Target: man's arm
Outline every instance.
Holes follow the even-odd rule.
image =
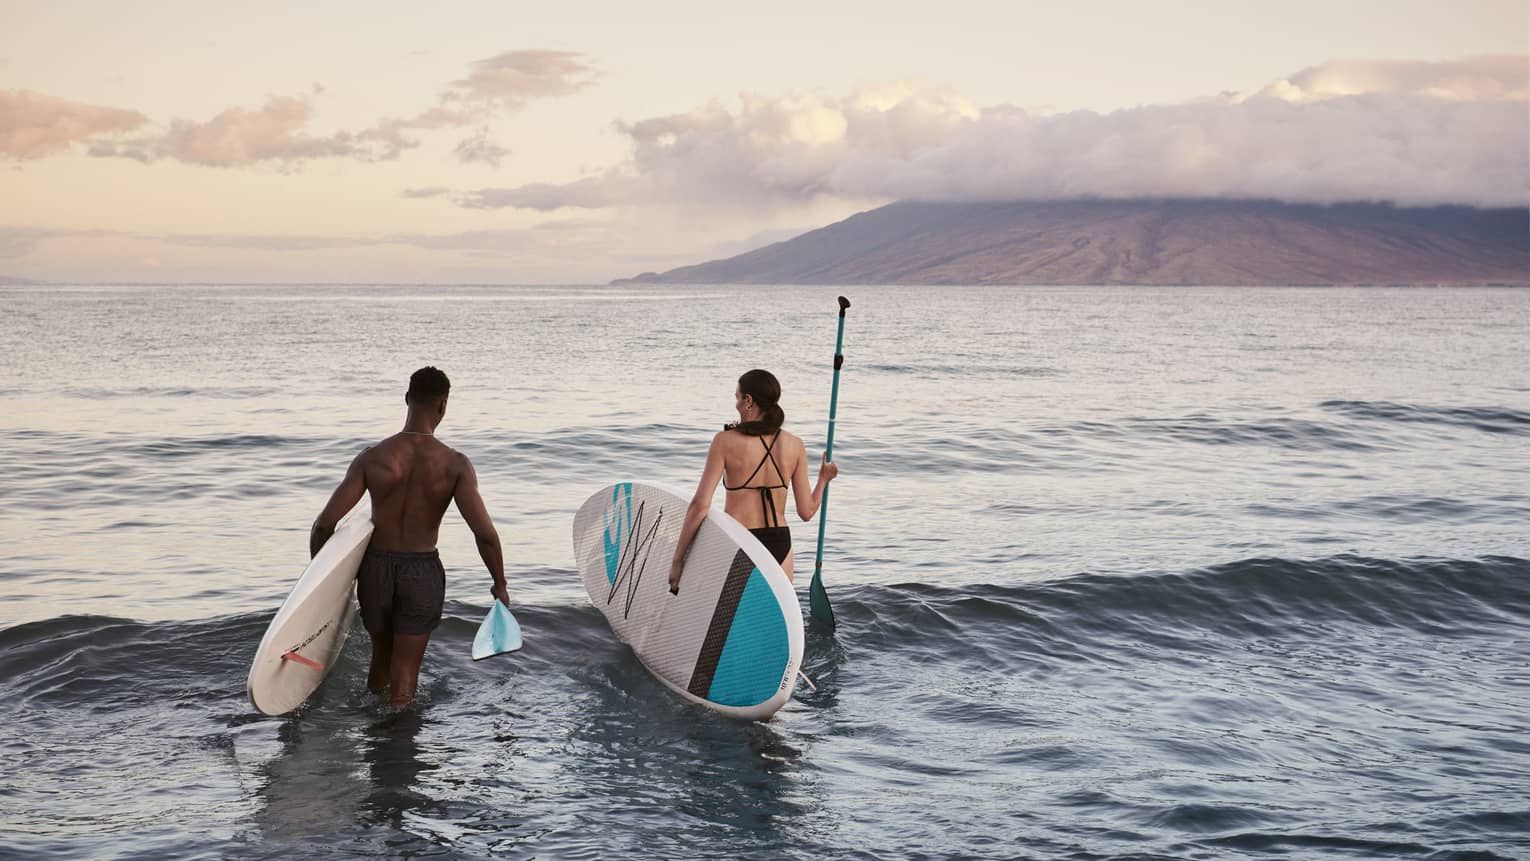
[[[477,547],[493,581],[491,591],[495,598],[508,606],[509,602],[503,566],[503,554],[498,534],[479,491],[476,473],[469,459],[460,454],[462,470],[454,491],[454,499],[459,512],[474,535]]]
[[[338,521],[358,503],[366,490],[364,462],[370,447],[365,449],[354,459],[341,483],[332,494],[328,502],[313,524],[310,535],[310,555],[314,557],[333,534]]]

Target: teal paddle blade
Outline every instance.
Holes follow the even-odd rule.
[[[810,616],[812,620],[824,624],[832,631],[836,626],[835,618],[819,573],[815,571],[810,586]]]
[[[475,637],[472,649],[472,657],[475,661],[496,655],[519,650],[523,645],[520,627],[508,608],[501,602],[496,600],[483,621]]]

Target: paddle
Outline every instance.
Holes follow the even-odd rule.
[[[476,661],[496,655],[519,650],[523,645],[520,627],[507,606],[496,599],[482,623],[475,637],[472,649],[472,659]]]
[[[829,492],[829,486],[825,485],[820,506],[820,521],[814,572],[810,587],[810,617],[833,630],[835,626],[834,615],[821,576]],[[838,297],[839,317],[834,360],[834,370],[825,454],[825,461],[832,461],[832,455],[840,374],[843,363],[842,345],[846,312],[850,306],[849,300],[843,296]]]

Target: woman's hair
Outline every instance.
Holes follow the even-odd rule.
[[[761,410],[761,415],[758,420],[733,424],[725,427],[749,435],[762,436],[772,434],[779,430],[784,422],[784,412],[778,403],[782,389],[775,376],[766,370],[755,369],[747,372],[738,379],[738,386],[741,394],[750,396]]]

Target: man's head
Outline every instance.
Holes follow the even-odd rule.
[[[443,413],[450,390],[450,381],[443,372],[432,366],[427,366],[418,370],[411,375],[409,387],[406,396],[406,402],[412,410],[427,411],[434,409]]]

